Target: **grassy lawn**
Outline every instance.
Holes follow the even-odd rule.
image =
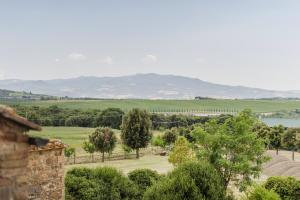
[[[56,105],[62,108],[79,109],[87,110],[88,109],[103,109],[111,107],[120,108],[125,111],[134,108],[140,108],[145,109],[149,111],[160,112],[190,112],[194,111],[199,112],[211,112],[220,111],[224,112],[239,111],[246,108],[252,109],[255,112],[266,112],[285,111],[289,111],[297,109],[300,109],[300,101],[296,100],[154,100],[132,99],[128,99],[120,100],[114,99],[116,100],[60,100],[38,101],[27,101],[5,102],[0,103],[7,104],[11,104],[34,105],[38,106],[47,107],[51,105]]]
[[[145,168],[155,170],[160,173],[166,173],[172,170],[173,166],[168,162],[168,157],[166,156],[146,155],[141,157],[139,158],[141,159],[131,159],[112,161],[105,161],[104,163],[98,162],[100,163],[77,164],[73,165],[67,165],[65,166],[65,170],[67,171],[75,167],[87,167],[92,168],[106,166],[114,167],[120,170],[125,173],[127,173],[135,169]]]
[[[70,127],[43,127],[42,131],[40,132],[35,131],[31,131],[30,130],[29,135],[51,139],[59,139],[66,144],[71,147],[77,148],[76,149],[76,151],[77,155],[81,155],[86,154],[82,148],[82,143],[83,145],[84,140],[88,140],[88,136],[96,129],[94,128]],[[114,130],[117,136],[118,140],[114,153],[123,152],[121,145],[120,134],[120,130]],[[153,131],[153,135],[161,134],[161,132],[157,131]]]

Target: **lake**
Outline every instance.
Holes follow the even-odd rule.
[[[271,126],[279,125],[280,124],[287,127],[300,127],[300,119],[295,119],[279,118],[262,118],[261,120],[268,125]]]

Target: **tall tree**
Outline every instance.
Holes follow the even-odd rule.
[[[122,124],[121,129],[122,127],[122,132],[121,137],[124,144],[136,150],[136,158],[139,158],[139,149],[147,147],[148,144],[152,137],[152,134],[150,130],[151,124],[149,113],[144,110],[137,109],[133,109],[130,111],[123,117]]]
[[[294,151],[300,149],[300,133],[299,129],[295,128],[290,128],[283,134],[282,139],[282,146],[287,149],[291,151],[292,151],[292,158],[294,161]]]
[[[115,148],[117,139],[114,132],[109,128],[105,127],[106,128],[101,127],[99,128],[97,128],[89,137],[90,142],[95,146],[96,151],[98,151],[102,153],[102,162],[104,162],[104,153],[108,153],[112,151]]]
[[[281,145],[282,141],[282,137],[285,131],[284,127],[282,125],[278,125],[278,126],[273,127],[270,134],[270,146],[271,144],[272,148],[275,148],[276,150],[276,154],[278,155],[279,148],[280,148],[282,144]]]
[[[219,125],[214,120],[206,124],[204,130],[200,127],[196,128],[192,133],[196,141],[195,148],[198,148],[198,158],[201,160],[206,160],[212,164],[218,170],[222,177],[225,187],[227,187],[230,181],[234,181],[240,186],[240,190],[245,188],[243,186],[250,184],[252,176],[258,177],[262,169],[262,164],[269,159],[264,155],[265,149],[264,141],[257,137],[256,133],[252,131],[254,122],[257,121],[249,110],[245,110],[237,115],[226,120],[224,124]]]

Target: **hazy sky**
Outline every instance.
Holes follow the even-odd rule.
[[[16,78],[25,79],[42,79],[63,78],[81,76],[115,76],[150,72],[164,74],[173,74],[199,78],[211,82],[235,85],[241,85],[271,89],[286,90],[300,90],[300,0],[293,0],[187,0],[76,0],[0,0],[0,79]]]

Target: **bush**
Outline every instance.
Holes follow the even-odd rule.
[[[106,167],[93,169],[81,168],[75,168],[71,170],[67,173],[65,181],[66,191],[66,197],[70,199],[93,200],[110,200],[133,199],[138,199],[138,189],[136,185],[126,177],[114,168]]]
[[[174,144],[178,136],[178,134],[176,128],[172,128],[171,130],[167,130],[164,134],[162,138],[165,144],[168,145]]]
[[[183,199],[196,200],[206,199],[207,200],[221,200],[228,199],[225,188],[218,173],[210,164],[202,162],[189,162],[181,165],[172,172],[165,178],[160,181],[156,184],[149,188],[146,192],[144,196],[144,200],[179,200]]]
[[[131,171],[128,175],[129,179],[136,184],[139,188],[141,195],[143,195],[147,188],[155,184],[161,177],[157,172],[149,169],[138,169]]]
[[[251,191],[248,191],[246,198],[242,198],[245,200],[280,200],[280,198],[278,194],[271,190],[271,191],[266,189],[262,186],[253,186],[255,187],[249,190]]]
[[[282,200],[299,200],[300,198],[300,181],[292,177],[269,177],[264,185],[266,189],[275,191],[280,196]]]

